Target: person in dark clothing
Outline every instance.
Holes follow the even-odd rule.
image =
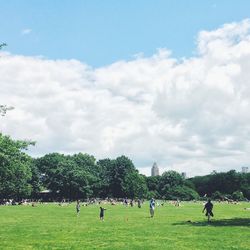
[[[208,222],[210,222],[210,216],[212,216],[213,218],[214,215],[212,211],[213,209],[213,205],[210,199],[208,199],[208,201],[205,205],[202,212],[203,212],[203,214],[206,209],[206,214],[205,214],[208,218]]]
[[[130,204],[130,205],[132,208],[134,204],[133,203],[133,199],[131,199]]]
[[[100,207],[100,220],[102,220],[103,222],[104,218],[104,211],[107,209]]]
[[[126,197],[124,200],[125,207],[126,206],[128,205],[128,201]]]
[[[152,219],[154,216],[155,204],[155,200],[152,198],[151,197],[150,204],[150,213]]]
[[[138,199],[138,208],[141,208],[141,201],[142,200]]]
[[[80,202],[81,201],[77,200],[76,208],[77,216],[79,216],[80,212]]]

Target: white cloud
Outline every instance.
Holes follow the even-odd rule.
[[[130,61],[119,61],[109,66],[94,69],[85,64],[75,60],[49,60],[33,57],[27,57],[2,53],[0,59],[0,103],[17,107],[0,121],[0,130],[19,139],[26,138],[36,140],[38,145],[30,151],[34,156],[56,151],[70,153],[82,151],[95,155],[99,159],[105,157],[115,157],[122,154],[128,155],[142,172],[148,174],[152,163],[156,160],[161,170],[174,169],[191,175],[208,173],[213,170],[224,171],[250,164],[250,143],[248,138],[250,133],[250,31],[250,20],[244,20],[239,23],[226,24],[217,30],[200,32],[197,40],[198,56],[179,61],[171,57],[169,50],[161,49],[151,57],[139,56]]]
[[[27,35],[31,33],[32,31],[32,29],[28,28],[24,28],[26,29],[21,30],[21,34],[23,35]]]

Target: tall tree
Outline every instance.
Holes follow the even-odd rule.
[[[0,198],[11,198],[20,199],[29,196],[32,190],[32,188],[29,182],[32,176],[31,167],[32,161],[31,157],[24,152],[30,145],[34,145],[34,142],[16,140],[12,140],[9,136],[5,136],[0,133]]]
[[[105,159],[98,161],[98,165],[100,165],[101,169],[101,177],[103,188],[108,196],[120,198],[127,197],[132,198],[141,197],[145,197],[147,193],[147,187],[145,177],[139,174],[134,165],[132,161],[127,157],[123,155],[113,160]]]
[[[53,154],[48,154],[40,158],[36,159],[36,165],[40,172],[43,179],[44,186],[52,191],[52,195],[56,198],[58,197],[63,198],[63,197],[71,199],[86,198],[98,195],[99,185],[98,167],[96,166],[94,157],[89,155],[80,153],[72,156],[55,153],[51,153]]]
[[[184,184],[184,180],[183,178],[178,172],[174,171],[171,170],[163,173],[160,179],[159,186],[159,191],[162,196],[165,196],[168,191],[174,187],[178,186],[182,186]]]

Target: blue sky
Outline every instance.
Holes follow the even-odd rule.
[[[154,54],[158,48],[166,48],[172,51],[172,55],[177,58],[195,56],[195,40],[199,30],[211,30],[217,28],[225,23],[236,22],[249,17],[250,1],[244,0],[233,1],[229,0],[208,0],[204,1],[192,0],[172,1],[162,0],[128,0],[124,1],[110,0],[103,1],[99,0],[87,0],[77,1],[55,0],[31,1],[11,0],[7,1],[0,1],[0,40],[8,43],[8,51],[15,54],[30,55],[34,56],[41,55],[50,59],[77,59],[94,67],[99,67],[110,64],[119,60],[131,60],[135,54],[142,53],[146,56]]]

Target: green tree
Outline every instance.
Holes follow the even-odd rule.
[[[147,185],[149,191],[148,196],[149,199],[153,197],[156,198],[161,198],[161,195],[159,193],[159,184],[161,177],[162,176],[148,176],[150,177],[146,177],[146,181]]]
[[[133,198],[140,197],[145,197],[147,194],[147,187],[145,177],[139,174],[135,167],[133,163],[128,157],[124,156],[119,156],[115,160],[105,159],[101,160],[97,163],[101,168],[101,175],[102,185],[103,189],[108,196],[116,197],[120,198],[125,197]]]
[[[224,199],[224,195],[220,192],[219,191],[215,191],[212,195],[212,199],[217,200],[223,200]]]
[[[31,197],[34,198],[38,198],[39,194],[43,187],[40,173],[36,165],[35,164],[34,159],[32,159],[32,163],[30,167],[31,168],[31,172],[32,176],[30,181],[28,182],[31,186],[32,188]]]
[[[195,200],[199,199],[199,194],[194,190],[186,186],[182,185],[180,186],[174,186],[168,189],[165,194],[165,198],[167,199],[174,200],[178,199],[183,200]]]
[[[101,185],[100,191],[99,193],[100,197],[109,197],[113,196],[113,194],[111,184],[113,181],[114,173],[115,169],[114,168],[115,160],[113,160],[106,158],[107,159],[102,159],[97,162],[98,167],[99,165],[100,177],[100,187]]]
[[[110,188],[114,197],[124,197],[128,195],[129,191],[125,188],[128,188],[125,182],[125,178],[127,182],[126,176],[134,172],[135,170],[135,168],[131,160],[125,156],[121,156],[116,158],[112,167],[112,169],[110,172],[111,176],[110,177]]]
[[[148,177],[147,178],[147,184],[149,191],[158,191],[159,187],[159,183],[161,178],[161,176],[150,176]]]
[[[86,178],[86,184],[85,188],[81,191],[81,195],[85,193],[85,197],[98,197],[100,193],[102,188],[101,184],[100,169],[99,165],[96,164],[96,160],[94,156],[86,154],[80,153],[79,153],[72,156],[72,160],[75,162],[76,166],[74,170],[75,174],[76,174],[80,177],[81,176],[85,176]]]
[[[225,173],[217,173],[209,175],[204,176],[200,176],[192,178],[190,180],[194,185],[196,189],[201,196],[204,196],[206,193],[209,197],[210,196],[217,191],[231,196],[235,191],[241,191],[245,197],[249,199],[250,197],[250,174],[239,173],[234,170],[231,170]]]
[[[99,178],[98,167],[95,163],[95,158],[89,155],[80,153],[72,156],[55,153],[51,153],[53,154],[48,154],[36,160],[36,165],[40,172],[43,177],[43,184],[46,188],[51,190],[54,198],[70,198],[68,199],[87,198],[93,196],[97,196],[99,189]]]
[[[145,177],[144,176],[139,174],[137,171],[133,171],[133,172],[127,174],[125,177],[122,189],[125,195],[126,196],[130,198],[143,198],[147,197],[148,189],[146,183]]]
[[[13,140],[8,136],[2,135],[0,132],[0,198],[12,198],[19,199],[27,197],[31,194],[32,188],[31,184],[29,182],[32,177],[31,167],[32,163],[32,158],[25,153],[24,150],[27,150],[29,145],[34,145],[34,142],[27,141]]]
[[[242,192],[238,190],[232,193],[232,198],[235,200],[241,201],[245,199],[245,198]]]
[[[171,170],[163,173],[160,179],[159,186],[159,193],[163,196],[165,196],[169,191],[170,190],[174,187],[178,186],[182,186],[184,184],[184,180],[183,178],[178,172],[174,171]]]

